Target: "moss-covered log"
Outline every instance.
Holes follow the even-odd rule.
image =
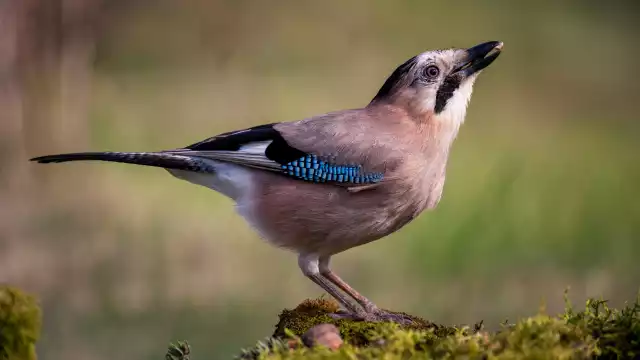
[[[279,321],[272,337],[278,338],[282,338],[286,336],[285,329],[287,329],[289,334],[297,336],[302,336],[307,330],[316,325],[321,324],[333,324],[337,326],[340,331],[341,337],[348,343],[357,346],[365,346],[370,344],[374,340],[371,335],[378,332],[382,329],[388,327],[389,323],[382,323],[366,322],[331,318],[329,314],[337,312],[339,308],[338,304],[332,300],[320,298],[322,299],[309,299],[304,301],[293,310],[284,310],[279,316]],[[418,317],[405,314],[410,317],[415,323],[403,328],[413,330],[431,331],[437,336],[444,336],[452,334],[458,330],[454,327],[449,327],[438,325]]]
[[[610,309],[604,301],[590,299],[582,311],[574,311],[568,301],[565,312],[557,316],[552,316],[542,313],[522,320],[514,324],[503,324],[499,331],[491,333],[483,330],[481,325],[470,327],[449,327],[437,325],[416,317],[417,326],[405,327],[389,323],[372,323],[341,320],[337,321],[326,315],[336,310],[336,305],[326,300],[306,300],[295,309],[282,311],[274,336],[260,342],[253,348],[242,351],[238,358],[246,359],[281,360],[322,359],[348,360],[359,359],[478,359],[640,359],[640,299],[620,310]],[[309,328],[324,322],[337,325],[345,343],[336,350],[319,346],[307,348],[301,338]]]

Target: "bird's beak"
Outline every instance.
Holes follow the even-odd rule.
[[[468,77],[487,67],[500,55],[504,43],[497,41],[490,41],[475,46],[468,49],[464,50],[465,54],[458,65],[453,71],[452,73],[461,73],[464,77]]]

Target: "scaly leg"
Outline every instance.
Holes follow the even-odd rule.
[[[364,308],[367,313],[375,313],[379,311],[378,307],[371,301],[362,295],[343,280],[329,268],[330,257],[320,257],[319,268],[320,274],[328,280],[350,296],[360,304]]]
[[[340,317],[348,317],[370,321],[391,321],[402,324],[408,325],[414,322],[411,318],[405,315],[388,312],[380,309],[371,301],[362,295],[343,280],[329,268],[330,257],[321,257],[319,263],[319,270],[321,275],[350,296],[360,304],[364,309],[366,313],[364,317],[359,313],[354,313],[347,315],[340,315]]]
[[[300,254],[298,258],[298,264],[303,274],[319,286],[333,297],[352,314],[362,317],[364,315],[363,311],[356,306],[342,293],[332,283],[332,282],[322,276],[319,269],[319,257],[315,255],[304,255]]]

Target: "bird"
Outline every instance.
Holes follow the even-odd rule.
[[[276,122],[219,134],[185,147],[168,150],[147,152],[83,152],[41,156],[30,159],[39,163],[55,163],[86,160],[107,161],[163,168],[176,178],[211,189],[231,199],[237,212],[260,237],[275,246],[297,254],[298,267],[304,275],[333,297],[342,308],[331,316],[369,321],[412,322],[407,316],[380,308],[337,275],[329,266],[332,256],[382,238],[401,229],[424,211],[435,209],[442,198],[450,149],[464,121],[476,79],[502,52],[503,42],[489,41],[467,48],[448,48],[423,52],[410,58],[395,68],[370,101],[362,107],[330,112],[293,121]]]

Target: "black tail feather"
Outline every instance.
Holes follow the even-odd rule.
[[[213,166],[206,161],[200,158],[181,155],[174,155],[162,152],[86,152],[82,153],[75,153],[51,155],[43,156],[30,159],[39,163],[56,163],[72,161],[85,161],[90,160],[125,163],[139,165],[165,168],[170,169],[209,173],[214,172]]]

